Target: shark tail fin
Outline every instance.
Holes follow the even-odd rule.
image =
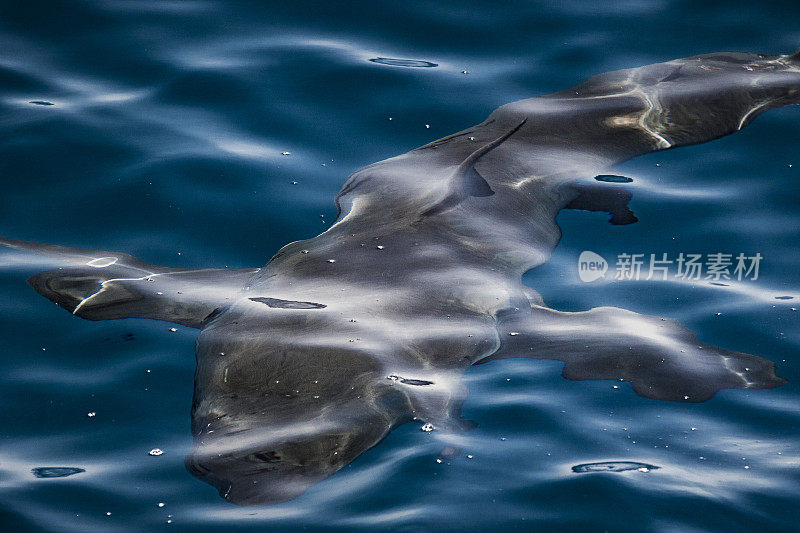
[[[200,327],[215,314],[216,310],[228,305],[230,299],[240,291],[256,270],[198,269],[176,269],[147,264],[127,254],[56,246],[11,239],[0,238],[0,245],[45,256],[66,265],[31,276],[27,282],[39,293],[76,316],[91,320],[101,320],[123,318],[147,318],[167,321],[192,327]]]
[[[760,356],[722,349],[699,342],[691,331],[672,319],[646,316],[618,308],[602,307],[580,312],[567,313],[532,305],[530,313],[520,312],[501,319],[498,326],[502,342],[500,349],[478,363],[509,357],[522,357],[559,360],[565,363],[562,375],[571,380],[607,380],[630,381],[635,393],[646,398],[682,402],[702,402],[712,398],[720,389],[766,389],[780,386],[787,381],[777,375],[774,362]]]

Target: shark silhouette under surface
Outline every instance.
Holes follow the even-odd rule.
[[[477,126],[354,172],[336,198],[339,216],[334,226],[315,238],[286,245],[264,267],[245,270],[183,270],[150,265],[125,254],[84,250],[2,239],[4,245],[57,258],[70,265],[38,274],[28,280],[35,290],[79,317],[95,320],[135,317],[169,321],[199,329],[192,422],[195,447],[185,461],[191,473],[215,486],[228,501],[245,505],[277,503],[294,498],[381,441],[394,427],[416,418],[444,431],[465,431],[472,424],[459,417],[466,391],[460,376],[469,365],[509,356],[562,360],[566,379],[625,379],[641,397],[701,403],[723,388],[771,388],[784,383],[766,358],[700,344],[691,332],[673,320],[607,307],[572,313],[549,310],[536,293],[521,283],[522,274],[547,262],[561,235],[555,217],[562,208],[611,211],[613,224],[636,221],[626,204],[631,195],[612,184],[579,187],[576,182],[640,154],[710,140],[737,131],[766,109],[800,102],[800,53],[786,56],[720,52],[598,75],[569,90],[503,105]]]

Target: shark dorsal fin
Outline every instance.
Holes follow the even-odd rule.
[[[475,164],[484,156],[499,146],[520,129],[528,120],[524,119],[516,126],[498,138],[482,146],[470,154],[457,168],[450,180],[450,190],[445,197],[423,213],[423,216],[431,216],[445,211],[457,205],[469,197],[481,197],[492,196],[494,192],[489,184],[475,168]]]

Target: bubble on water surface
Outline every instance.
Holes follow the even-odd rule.
[[[572,471],[576,473],[611,472],[620,472],[636,470],[642,472],[648,472],[651,470],[659,469],[660,467],[644,463],[625,461],[614,461],[610,462],[601,462],[580,464],[572,467]]]
[[[391,66],[418,68],[431,68],[436,67],[439,65],[430,61],[396,58],[376,57],[368,60],[371,62]]]
[[[594,177],[595,180],[603,182],[614,183],[630,183],[634,181],[633,179],[628,177],[617,175],[606,174],[602,174]]]
[[[398,382],[409,385],[420,386],[432,385],[433,382],[425,380],[418,379],[406,378],[400,376],[393,374],[386,377],[393,382]]]
[[[84,469],[76,467],[38,467],[33,469],[31,471],[36,478],[56,478],[65,477],[76,474],[85,472]]]

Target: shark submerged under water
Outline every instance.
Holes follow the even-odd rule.
[[[68,265],[32,276],[28,282],[40,293],[81,318],[99,320],[131,317],[163,320],[200,329],[192,418],[194,447],[185,462],[192,474],[215,486],[226,500],[245,506],[289,501],[355,459],[402,423],[419,419],[429,430],[466,431],[473,425],[459,416],[466,391],[460,377],[468,366],[510,356],[563,360],[563,376],[570,379],[609,379],[630,381],[637,395],[660,400],[703,402],[723,388],[772,388],[784,383],[766,358],[704,345],[676,321],[608,307],[573,313],[550,310],[536,292],[521,283],[523,273],[547,262],[561,235],[555,217],[565,207],[611,212],[613,224],[637,221],[626,205],[631,195],[614,183],[579,184],[636,155],[710,140],[739,130],[765,110],[800,102],[800,52],[790,55],[710,54],[598,75],[568,90],[501,106],[481,124],[353,173],[337,196],[338,220],[315,239],[287,244],[263,268],[185,270],[150,265],[128,255],[0,239],[7,246],[52,257]]]

